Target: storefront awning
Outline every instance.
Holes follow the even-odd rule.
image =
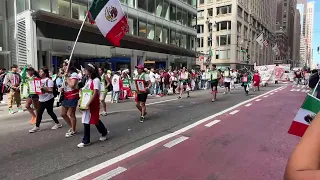
[[[32,14],[37,26],[37,36],[42,37],[72,41],[76,39],[77,34],[82,22],[76,19],[66,18],[57,14],[55,14],[39,10]],[[161,53],[181,56],[196,57],[196,52],[182,48],[167,44],[151,40],[137,36],[127,34],[121,41],[121,47],[124,48],[155,52]],[[96,26],[89,23],[85,23],[83,30],[79,38],[79,42],[94,44],[112,46],[101,34],[99,30]]]

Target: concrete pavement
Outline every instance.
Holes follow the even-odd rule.
[[[93,127],[92,131],[92,145],[83,149],[77,149],[76,146],[81,140],[82,136],[82,127],[79,121],[79,135],[68,139],[63,137],[68,128],[56,130],[49,130],[51,123],[44,123],[41,127],[44,131],[34,134],[30,134],[26,131],[33,126],[27,125],[28,118],[26,113],[19,114],[11,116],[0,117],[0,142],[3,146],[0,150],[0,161],[5,163],[0,163],[0,179],[62,179],[123,154],[157,138],[165,136],[183,127],[187,126],[230,107],[264,93],[280,86],[263,87],[261,92],[256,92],[249,96],[244,96],[243,90],[239,88],[230,95],[223,96],[219,94],[218,101],[211,103],[211,97],[208,91],[199,91],[191,93],[191,99],[184,98],[180,100],[170,97],[161,98],[161,102],[157,102],[160,100],[149,101],[147,121],[142,124],[138,123],[139,117],[139,113],[135,110],[133,102],[116,104],[109,105],[109,110],[115,112],[101,119],[111,131],[111,135],[109,140],[105,142],[97,142],[99,135]],[[54,111],[58,112],[59,108]],[[48,119],[47,115],[44,119]]]

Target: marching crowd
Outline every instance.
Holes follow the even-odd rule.
[[[235,83],[241,83],[247,96],[251,86],[255,90],[259,90],[260,80],[259,72],[252,72],[248,70],[239,72],[228,68],[223,71],[217,69],[215,64],[211,66],[210,70],[199,72],[192,70],[189,71],[184,67],[178,70],[161,70],[148,69],[141,65],[136,66],[131,79],[129,69],[121,71],[112,72],[101,67],[97,67],[91,64],[79,70],[67,61],[65,61],[57,74],[52,75],[48,68],[44,67],[37,71],[29,65],[19,70],[17,65],[13,65],[8,73],[5,69],[0,69],[0,84],[2,87],[0,98],[3,98],[3,93],[7,93],[9,113],[14,114],[13,103],[15,101],[19,112],[24,112],[21,103],[22,96],[26,98],[25,108],[30,113],[31,117],[30,124],[36,125],[28,132],[33,133],[41,131],[40,126],[43,114],[45,109],[55,123],[51,129],[54,130],[61,128],[62,126],[53,110],[56,99],[58,99],[57,105],[61,107],[61,116],[66,122],[69,128],[65,135],[66,139],[77,134],[77,127],[76,112],[78,108],[82,113],[82,121],[84,128],[84,135],[81,143],[77,147],[84,147],[90,144],[90,124],[95,125],[97,129],[101,134],[100,141],[105,141],[109,132],[100,119],[100,116],[107,116],[106,95],[111,91],[111,103],[117,103],[121,100],[131,97],[135,97],[136,106],[140,113],[140,122],[143,123],[147,114],[146,103],[148,96],[161,96],[173,94],[179,94],[178,98],[181,98],[185,91],[188,99],[190,96],[189,92],[198,89],[209,89],[211,86],[212,98],[212,103],[217,99],[218,86],[224,86],[225,89],[224,94],[230,94],[230,90],[235,87]],[[83,104],[81,97],[86,91],[90,91],[89,99]]]

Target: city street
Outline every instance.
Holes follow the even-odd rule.
[[[92,145],[78,150],[76,145],[81,142],[83,130],[80,118],[82,114],[78,113],[78,135],[66,139],[64,135],[68,129],[67,125],[61,120],[64,126],[61,130],[51,130],[52,122],[45,112],[41,126],[42,131],[34,134],[29,134],[28,130],[32,128],[28,123],[30,116],[27,112],[10,115],[4,113],[6,106],[0,106],[0,141],[1,145],[0,154],[0,179],[54,179],[84,179],[163,180],[177,179],[181,180],[208,179],[282,179],[287,159],[300,138],[287,134],[288,129],[297,111],[305,97],[307,91],[304,87],[281,84],[264,87],[258,92],[250,92],[250,96],[245,96],[243,88],[239,87],[229,95],[218,94],[217,102],[211,102],[211,96],[209,91],[196,91],[191,93],[191,98],[187,99],[185,95],[180,101],[174,96],[149,99],[147,107],[148,114],[145,123],[139,123],[139,115],[132,100],[117,104],[108,104],[109,115],[101,119],[111,132],[109,140],[104,142],[98,142],[99,135],[96,129],[92,126],[91,137]],[[59,117],[60,111],[57,107],[55,111]]]

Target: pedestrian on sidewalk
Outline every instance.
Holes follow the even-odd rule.
[[[49,77],[49,72],[48,68],[45,67],[39,70],[41,71],[39,72],[41,80],[41,88],[42,94],[39,95],[39,106],[37,110],[36,119],[36,125],[33,129],[29,130],[29,133],[33,133],[41,131],[40,126],[40,125],[45,108],[46,109],[48,113],[55,123],[55,125],[50,129],[55,130],[62,127],[62,124],[60,124],[56,115],[53,110],[54,101],[54,97],[53,93],[54,83]]]
[[[100,100],[99,100],[101,84],[100,77],[97,68],[91,64],[88,64],[85,68],[85,73],[88,78],[87,82],[86,82],[84,87],[81,89],[85,90],[89,90],[93,91],[93,93],[85,109],[81,109],[83,113],[82,114],[82,122],[84,126],[84,135],[82,141],[82,142],[77,145],[78,148],[82,148],[86,146],[90,145],[90,124],[94,124],[101,135],[100,139],[98,140],[103,141],[107,140],[108,131],[100,119],[99,111],[100,104]]]
[[[121,71],[117,71],[112,78],[111,83],[112,81],[113,90],[112,97],[112,101],[110,102],[114,103],[118,103],[119,102],[120,94],[120,90],[121,90],[120,86],[120,82],[121,76],[120,78]]]
[[[61,115],[65,121],[66,121],[70,128],[66,134],[65,135],[66,138],[74,136],[76,133],[76,111],[78,103],[79,97],[79,90],[78,86],[79,78],[77,70],[75,67],[70,65],[68,70],[67,68],[69,62],[65,62],[64,65],[64,71],[67,73],[65,77],[65,82],[60,90],[64,93],[64,98],[62,102]]]
[[[36,123],[37,115],[36,117],[37,110],[39,106],[39,96],[36,94],[29,94],[26,100],[25,108],[26,106],[26,108],[32,116],[31,120],[28,122],[33,125]],[[35,72],[34,68],[30,67],[28,67],[27,70],[27,80],[33,80],[35,78],[41,78]],[[30,106],[32,105],[33,107]]]
[[[21,106],[21,96],[20,92],[21,78],[20,74],[18,72],[18,66],[14,64],[14,65],[11,66],[11,72],[7,73],[4,80],[4,84],[6,85],[6,91],[8,91],[8,102],[9,114],[14,114],[13,107],[13,102],[15,101],[17,105],[18,111],[19,112],[23,112],[23,110]]]

